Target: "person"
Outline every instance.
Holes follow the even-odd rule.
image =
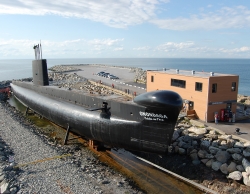
[[[218,115],[217,113],[214,115],[215,121],[216,126],[218,123]]]
[[[234,112],[232,112],[232,122],[234,123],[235,122],[235,118],[236,116]]]
[[[247,115],[247,111],[245,110],[247,110],[247,106],[245,104],[244,107],[244,115],[246,116]]]
[[[228,122],[232,122],[232,119],[233,115],[231,111],[229,113],[229,117],[228,115],[229,119]]]
[[[112,84],[112,88],[114,88],[114,84]]]

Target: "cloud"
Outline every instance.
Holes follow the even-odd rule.
[[[138,50],[136,51],[145,50],[149,50],[151,48],[148,46],[143,46],[145,47],[141,47],[133,48],[133,50]]]
[[[118,47],[113,50],[115,51],[123,51],[125,49],[122,47]]]
[[[119,28],[125,28],[130,25],[140,24],[146,21],[155,16],[155,12],[156,6],[162,2],[166,3],[169,0],[125,0],[104,0],[106,1],[98,0],[93,1],[89,0],[76,0],[72,1],[60,0],[42,0],[44,1],[36,0],[13,0],[9,1],[5,0],[7,1],[0,2],[0,14],[11,14],[34,15],[46,15],[50,14],[55,15],[59,15],[65,17],[72,17],[88,19],[94,21],[103,23],[106,25]]]
[[[168,42],[160,45],[156,47],[156,50],[161,51],[169,52],[173,51],[177,51],[189,49],[193,47],[194,46],[194,42],[189,41],[187,42],[176,43],[174,42]]]
[[[73,40],[57,41],[43,40],[42,43],[43,54],[51,57],[55,57],[59,56],[59,57],[67,55],[72,57],[81,56],[85,54],[91,53],[93,51],[97,51],[101,52],[104,51],[123,50],[123,48],[120,44],[124,39],[95,39],[91,40],[79,39]],[[20,58],[26,57],[33,57],[34,53],[33,46],[40,43],[40,40],[26,40],[22,39],[16,40],[13,39],[7,40],[0,39],[0,57],[8,57],[10,58],[14,56],[20,56]]]
[[[238,6],[233,8],[228,7],[224,7],[219,10],[215,12],[202,13],[198,15],[192,15],[191,14],[189,18],[177,17],[179,18],[159,19],[154,19],[150,20],[150,22],[156,25],[160,28],[172,30],[184,31],[187,30],[196,30],[200,29],[205,30],[213,30],[233,28],[239,28],[250,27],[250,10],[246,7],[242,6]]]

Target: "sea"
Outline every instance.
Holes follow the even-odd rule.
[[[145,70],[159,70],[165,68],[171,69],[190,70],[199,71],[220,73],[227,74],[232,74],[239,75],[239,89],[238,93],[243,95],[250,96],[250,75],[249,71],[250,63],[250,59],[225,59],[185,58],[77,58],[70,59],[47,59],[47,64],[48,68],[57,65],[85,64],[102,64],[118,66],[123,66],[136,67],[141,68]],[[8,60],[0,60],[0,81],[32,77],[32,59],[10,59]]]

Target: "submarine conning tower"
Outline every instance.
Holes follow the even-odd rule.
[[[34,85],[44,86],[48,86],[49,85],[49,81],[47,65],[47,60],[45,59],[37,59],[32,61],[32,65],[33,81]]]
[[[34,85],[38,85],[43,86],[49,85],[48,72],[47,67],[47,63],[46,59],[36,59],[38,60],[33,60],[32,63],[33,80]]]

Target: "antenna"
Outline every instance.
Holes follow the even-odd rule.
[[[40,41],[40,46],[41,58],[42,60],[42,51],[41,40]]]

